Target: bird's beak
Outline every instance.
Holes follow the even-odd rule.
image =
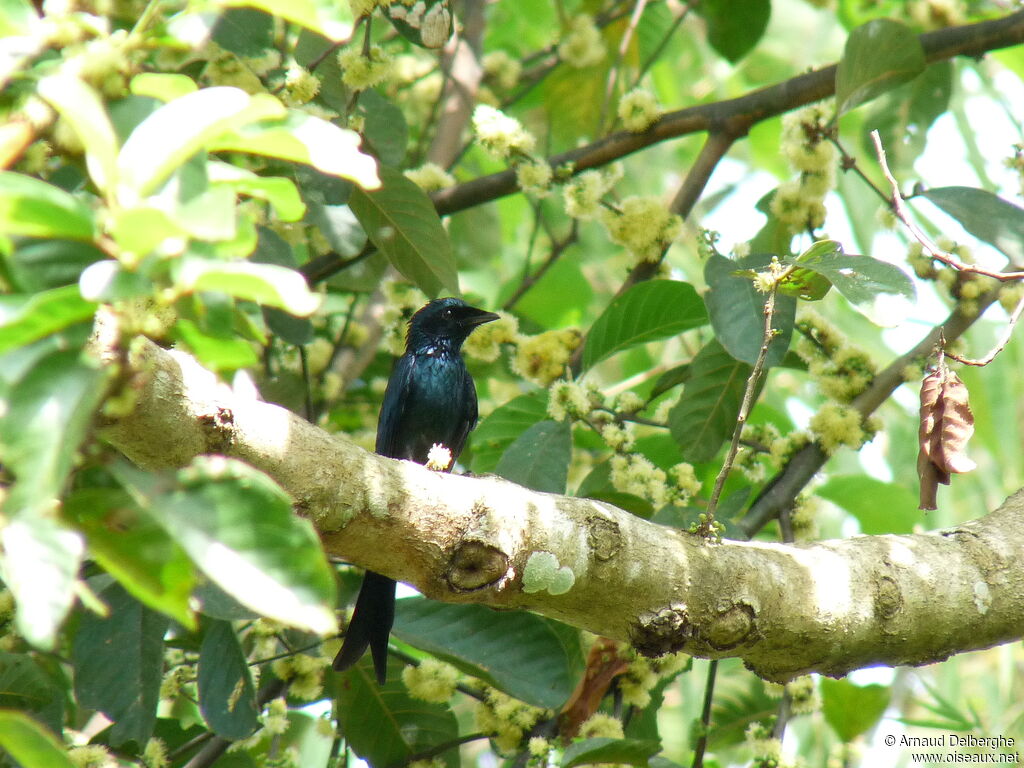
[[[467,307],[463,316],[459,319],[460,325],[469,328],[473,328],[486,323],[500,319],[500,315],[472,307]]]

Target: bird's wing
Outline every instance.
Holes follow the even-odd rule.
[[[468,435],[475,425],[478,418],[478,406],[476,390],[472,377],[463,366],[462,386],[463,392],[463,410],[457,430],[452,439],[452,445],[448,446],[452,453],[453,461],[458,458],[462,451]]]
[[[400,428],[412,378],[416,365],[415,355],[403,355],[398,361],[389,379],[380,412],[377,431],[375,451],[380,455],[393,458],[411,458],[399,455],[401,446]]]

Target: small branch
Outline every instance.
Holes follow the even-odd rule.
[[[528,290],[529,291],[557,261],[570,246],[577,241],[578,233],[578,222],[574,220],[570,231],[565,238],[553,243],[549,255],[541,266],[533,273],[525,277],[515,291],[503,305],[502,309],[509,312]]]
[[[884,148],[877,130],[872,130],[871,135],[882,170],[892,189],[891,204],[896,215],[929,256],[958,271],[977,274],[1004,282],[1024,279],[1024,271],[1015,271],[995,272],[961,262],[942,249],[918,227],[912,221],[897,181],[889,169]]]
[[[710,660],[701,717],[701,733],[694,750],[693,760],[691,764],[692,768],[703,768],[704,762],[704,756],[708,741],[713,700],[713,696],[716,680],[718,664],[718,660]]]
[[[961,356],[947,350],[943,351],[945,355],[963,364],[980,367],[991,363],[994,359],[1007,345],[1011,337],[1016,324],[1024,311],[1024,296],[1022,296],[1010,316],[1002,337],[986,356],[977,360]]]
[[[608,115],[609,106],[613,97],[618,75],[623,63],[625,56],[647,4],[647,0],[636,0],[628,25],[620,41],[615,60],[609,70],[604,97],[602,103],[598,121],[596,134],[600,135],[604,132],[604,128]]]

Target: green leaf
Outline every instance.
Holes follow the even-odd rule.
[[[52,734],[26,714],[16,711],[0,710],[0,746],[24,768],[76,768],[70,760],[64,747]]]
[[[210,162],[207,167],[209,182],[213,185],[227,186],[237,194],[263,200],[270,204],[279,220],[289,222],[301,220],[305,213],[306,209],[294,181],[283,177],[263,177],[241,168],[220,162]]]
[[[0,0],[0,38],[32,34],[32,24],[38,21],[39,16],[32,4],[25,0]]]
[[[296,316],[308,316],[316,310],[320,303],[320,297],[309,289],[304,277],[295,270],[272,264],[265,264],[248,261],[231,261],[207,259],[194,256],[184,256],[175,265],[175,284],[184,291],[219,291],[235,297],[282,309]]]
[[[555,630],[555,626],[540,616],[523,611],[495,611],[484,606],[468,604],[458,605],[441,603],[419,597],[397,600],[393,634],[402,641],[435,655],[513,696],[534,706],[559,709],[571,694],[576,682],[575,675],[581,654],[579,646]]]
[[[1024,209],[985,190],[959,186],[929,189],[920,194],[955,219],[972,235],[996,248],[1008,257],[1013,264],[1019,265],[1024,264]]]
[[[94,302],[83,299],[76,284],[37,292],[28,296],[8,296],[0,298],[0,353],[24,346],[72,325],[92,318],[97,306]]]
[[[83,269],[96,262],[107,258],[106,254],[89,242],[60,239],[22,239],[17,245],[7,264],[12,282],[11,289],[12,293],[37,293],[44,290],[76,283]],[[0,308],[0,319],[5,312]]]
[[[349,200],[350,207],[362,225],[371,241],[385,254],[396,269],[430,296],[435,296],[444,289],[454,294],[459,294],[458,279],[452,246],[433,205],[426,193],[397,170],[382,166],[379,172],[384,185],[379,189],[370,191],[354,189]]]
[[[84,553],[82,537],[46,517],[25,518],[19,517],[8,522],[0,531],[0,545],[4,549],[0,560],[0,575],[15,599],[18,609],[16,617],[18,631],[33,645],[45,649],[53,648],[60,625],[70,609],[74,598],[74,585]]]
[[[736,63],[748,53],[762,37],[767,27],[771,11],[771,0],[705,0],[697,6],[697,12],[704,18],[707,25],[708,41],[717,52],[732,63]]]
[[[344,17],[337,3],[324,2],[318,3],[313,0],[225,0],[223,7],[249,7],[256,8],[319,33],[336,42],[350,39],[353,31],[350,20]]]
[[[744,742],[747,730],[753,722],[765,723],[778,712],[778,699],[767,694],[764,682],[751,676],[743,677],[728,674],[727,669],[719,669],[719,678],[722,682],[716,688],[709,735],[709,745],[717,750]]]
[[[307,318],[299,318],[273,307],[263,307],[263,314],[269,331],[289,344],[302,345],[310,343],[314,338],[314,330],[312,322]],[[258,238],[257,247],[251,258],[254,262],[276,264],[284,267],[293,268],[298,267],[293,248],[271,228],[260,226],[258,230]]]
[[[198,659],[197,682],[200,708],[204,718],[214,733],[229,740],[246,739],[259,725],[258,713],[253,683],[248,664],[230,621],[209,620],[206,624]]]
[[[0,650],[0,708],[18,710],[28,713],[51,729],[55,733],[60,733],[63,727],[64,705],[65,698],[62,689],[53,678],[47,675],[33,656],[27,653],[11,653]]]
[[[359,109],[365,119],[362,132],[368,148],[385,166],[400,167],[405,158],[409,131],[403,111],[374,89],[366,89],[359,95]]]
[[[195,620],[189,602],[195,577],[192,565],[186,554],[162,528],[140,510],[126,492],[112,488],[82,488],[71,493],[63,505],[63,513],[85,536],[90,555],[108,573],[116,579],[137,599],[149,607],[171,617],[189,629],[195,630]]]
[[[605,358],[621,350],[643,343],[670,337],[689,329],[707,324],[708,316],[703,301],[690,284],[672,280],[655,280],[636,284],[612,302],[596,321],[588,334],[583,354],[583,369],[588,368]]]
[[[0,421],[0,450],[5,468],[14,473],[16,480],[4,504],[7,515],[48,511],[60,493],[73,464],[76,452],[85,438],[95,411],[103,395],[104,372],[83,361],[78,350],[62,350],[43,357],[13,386],[7,396],[6,411]]]
[[[259,361],[259,356],[250,342],[233,336],[224,337],[204,332],[195,322],[182,318],[175,323],[173,330],[173,336],[184,343],[204,367],[218,371],[232,371],[256,365]]]
[[[217,45],[242,57],[258,57],[267,49],[273,47],[274,39],[274,17],[263,11],[251,8],[227,8],[219,16],[214,24],[211,37]]]
[[[95,223],[92,211],[83,202],[61,189],[38,179],[12,172],[0,171],[0,235],[52,238],[65,238],[73,240],[92,240],[95,235]]]
[[[137,126],[125,142],[118,157],[118,174],[124,188],[119,195],[123,205],[134,205],[138,199],[152,193],[178,168],[197,152],[210,144],[219,136],[252,122],[283,118],[286,113],[285,107],[275,98],[266,94],[252,96],[238,88],[220,86],[199,90],[185,95],[160,107]]]
[[[37,87],[40,96],[50,102],[63,119],[67,120],[78,136],[85,150],[87,169],[97,188],[104,194],[113,193],[118,180],[117,161],[118,143],[113,126],[99,94],[81,79],[71,75],[58,74],[41,79]]]
[[[458,724],[450,709],[442,705],[424,702],[409,695],[401,681],[401,663],[391,660],[388,666],[388,682],[382,688],[377,683],[368,657],[344,674],[338,689],[337,701],[341,711],[345,713],[339,724],[341,734],[355,753],[372,766],[389,766],[406,764],[411,756],[436,746],[454,741],[458,735]],[[458,766],[457,751],[454,747],[447,762],[449,766]]]
[[[324,173],[349,179],[365,189],[375,189],[381,185],[374,159],[359,150],[360,138],[354,131],[340,128],[332,123],[297,110],[289,110],[284,118],[246,126],[238,130],[226,131],[209,144],[210,151],[235,151],[252,153],[310,165]]]
[[[564,493],[565,489],[572,442],[571,427],[569,423],[546,420],[535,424],[522,433],[505,451],[495,469],[495,473],[511,481],[540,492],[555,493]]]
[[[198,90],[198,86],[194,80],[186,75],[172,73],[152,72],[144,72],[134,76],[131,81],[129,87],[132,94],[157,99],[166,103],[182,97]]]
[[[746,270],[761,270],[771,262],[771,255],[754,255],[735,261],[716,254],[710,257],[705,268],[705,278],[709,287],[705,300],[716,338],[734,358],[753,365],[757,358],[764,338],[764,308],[766,295],[757,291],[752,281],[736,272]],[[770,344],[766,362],[767,367],[778,365],[782,361],[791,339],[797,301],[792,296],[776,295],[773,327],[779,331]]]
[[[494,472],[505,450],[525,431],[538,422],[547,418],[547,392],[537,391],[519,396],[497,408],[471,433],[471,444],[472,452],[471,471],[475,474]]]
[[[922,516],[918,508],[918,497],[904,485],[886,482],[862,475],[836,475],[815,490],[816,495],[828,500],[847,511],[857,519],[860,525],[861,533],[869,535],[882,534],[907,534],[913,532],[914,525],[921,521]]]
[[[846,680],[836,680],[824,678],[819,680],[824,718],[843,742],[849,742],[872,728],[881,718],[889,704],[891,693],[890,688],[877,684],[858,686]]]
[[[835,241],[826,240],[817,242],[795,259],[795,263],[828,279],[856,310],[878,325],[889,327],[899,324],[906,315],[916,298],[916,291],[913,282],[898,266],[866,256],[844,253],[841,244]]]
[[[72,648],[72,658],[75,670],[74,682],[75,696],[82,707],[101,711],[114,722],[109,738],[116,747],[133,740],[141,749],[153,733],[163,671],[163,639],[170,623],[168,618],[147,608],[136,600],[116,581],[101,592],[100,596],[109,608],[109,617],[102,618],[89,611],[83,612]]]
[[[686,461],[697,463],[712,460],[725,440],[732,435],[743,396],[752,367],[733,358],[718,341],[712,340],[693,359],[682,396],[669,413],[668,420],[670,431],[679,446]]]
[[[119,463],[111,468],[147,512],[181,545],[198,567],[231,596],[250,609],[296,627],[324,635],[335,630],[335,578],[311,523],[294,515],[288,495],[266,475],[240,461],[218,457],[199,457],[178,474],[179,488],[163,492],[165,481]]]
[[[637,766],[647,766],[649,758],[653,757],[662,747],[657,740],[623,739],[599,737],[586,739],[570,744],[564,751],[561,763],[562,768],[573,768],[579,765],[608,763],[627,764]]]
[[[842,58],[838,64],[836,76],[836,94],[837,114],[841,115],[920,74],[925,68],[925,56],[918,37],[908,26],[891,19],[875,19],[853,30],[848,37]]]

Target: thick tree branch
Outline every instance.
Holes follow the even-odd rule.
[[[236,396],[188,356],[143,341],[131,355],[137,401],[133,413],[103,426],[105,439],[139,465],[153,469],[181,466],[200,453],[219,453],[242,459],[272,476],[293,496],[297,509],[314,521],[329,552],[414,585],[433,599],[533,610],[608,637],[627,640],[649,655],[677,649],[708,658],[739,656],[758,674],[777,681],[811,671],[837,675],[871,664],[918,664],[1020,638],[1024,624],[1024,491],[983,519],[943,532],[906,536],[869,536],[804,545],[728,542],[716,544],[643,520],[600,501],[533,492],[496,477],[449,476],[366,452],[344,438],[328,434],[281,407]],[[109,359],[117,350],[99,349]]]
[[[654,144],[681,136],[707,131],[723,131],[732,135],[743,135],[756,123],[834,94],[836,65],[831,65],[733,99],[690,107],[666,114],[643,133],[617,132],[590,144],[549,158],[552,168],[571,163],[575,172],[605,165]],[[928,63],[958,56],[979,56],[989,51],[1024,43],[1024,10],[1002,18],[921,34],[920,39]],[[475,179],[436,193],[433,198],[439,214],[446,215],[494,200],[517,191],[515,171],[508,170]]]

